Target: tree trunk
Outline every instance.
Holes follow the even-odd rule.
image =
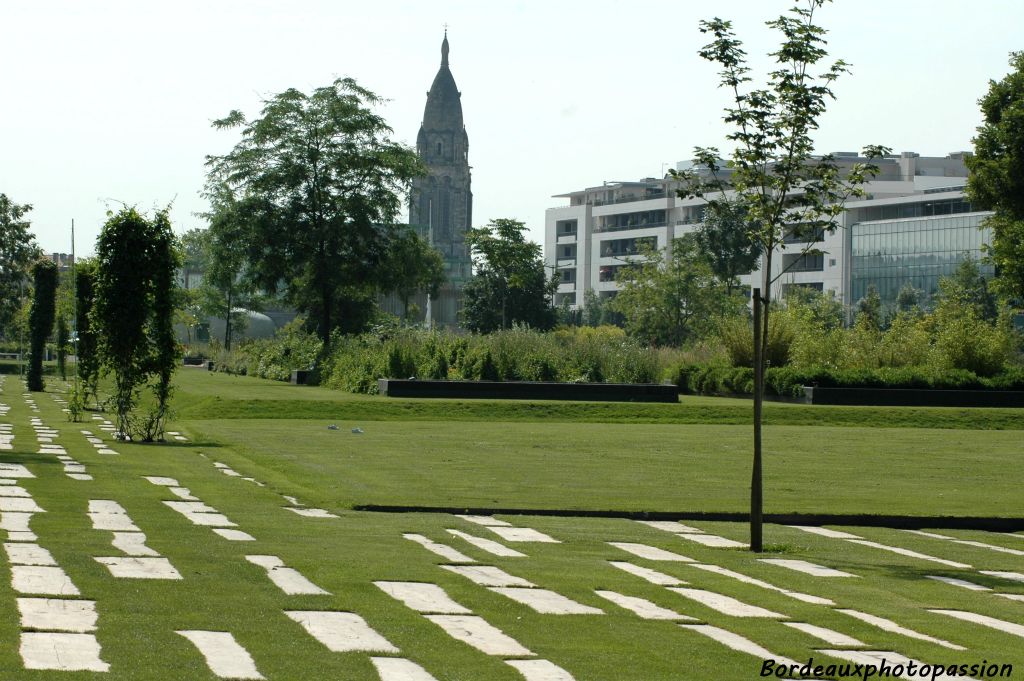
[[[750,546],[752,551],[760,553],[763,549],[762,525],[763,515],[762,458],[762,414],[764,383],[764,349],[762,327],[766,328],[767,309],[762,316],[761,288],[754,288],[753,293],[754,322],[753,326],[754,342],[754,452],[751,488],[750,530]]]
[[[233,302],[232,291],[229,287],[227,294],[227,310],[225,320],[225,337],[224,346],[226,351],[231,351],[232,327],[232,310]]]

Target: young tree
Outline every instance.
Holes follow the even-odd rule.
[[[179,347],[174,333],[173,324],[176,296],[175,274],[181,263],[167,209],[157,212],[149,227],[150,252],[147,266],[150,279],[151,307],[148,330],[152,345],[152,351],[147,370],[156,377],[153,389],[157,407],[148,415],[143,435],[144,440],[162,439],[166,420],[169,412],[169,403],[172,392],[171,380],[180,356]]]
[[[624,316],[626,333],[646,344],[660,346],[680,346],[687,342],[711,334],[718,317],[741,308],[745,302],[741,297],[730,295],[727,285],[716,278],[709,263],[699,251],[696,238],[685,236],[674,240],[671,249],[645,249],[640,252],[641,259],[620,271],[616,280],[622,287],[618,294],[610,303],[610,308]]]
[[[889,152],[880,146],[869,147],[863,152],[870,162],[853,164],[843,175],[833,156],[813,157],[812,135],[832,95],[831,84],[849,69],[841,59],[829,66],[821,66],[826,56],[824,29],[814,23],[814,13],[828,0],[808,0],[766,25],[782,33],[781,47],[770,54],[777,64],[765,87],[748,89],[751,78],[742,44],[733,32],[731,22],[717,18],[701,22],[700,31],[711,34],[713,41],[698,51],[701,57],[720,66],[720,84],[731,91],[733,104],[726,109],[724,120],[735,128],[726,138],[736,146],[725,169],[720,164],[721,153],[715,147],[697,148],[695,171],[673,174],[684,181],[683,197],[704,197],[712,210],[730,200],[738,200],[746,214],[749,234],[761,255],[761,286],[754,289],[755,335],[754,455],[751,491],[751,549],[762,551],[761,417],[764,387],[764,357],[761,350],[768,341],[771,287],[785,271],[777,272],[772,259],[783,244],[786,230],[794,224],[813,232],[835,230],[846,198],[863,194],[859,187],[879,171],[869,160]]]
[[[206,267],[202,281],[201,310],[207,316],[223,318],[225,322],[224,349],[230,351],[234,335],[243,332],[248,319],[244,311],[261,308],[261,301],[252,278],[246,275],[246,245],[247,223],[238,203],[229,189],[222,185],[216,194],[211,196],[212,211],[206,215],[211,226],[204,234],[202,245],[206,250]]]
[[[30,353],[29,366],[26,378],[29,391],[44,391],[42,368],[46,343],[53,329],[55,309],[55,298],[58,279],[58,268],[52,260],[41,259],[34,264],[32,270],[34,285],[33,297],[29,320],[30,338]]]
[[[24,216],[32,209],[31,205],[14,203],[4,194],[0,194],[0,334],[10,335],[13,322],[22,303],[20,295],[32,264],[41,255],[30,231],[31,224]]]
[[[987,253],[996,267],[996,284],[1000,293],[1024,306],[1024,52],[1015,52],[1010,55],[1011,72],[1000,81],[990,81],[988,92],[980,101],[984,122],[977,130],[974,155],[965,159],[970,171],[966,194],[977,207],[996,211],[986,222],[993,229],[993,238]]]
[[[251,278],[270,294],[283,287],[290,303],[307,314],[326,347],[337,324],[338,299],[346,289],[380,283],[390,228],[402,205],[401,197],[412,179],[424,171],[415,151],[390,139],[392,129],[371,109],[381,98],[349,79],[341,79],[308,95],[292,88],[265,101],[261,117],[249,122],[238,110],[213,124],[218,129],[242,127],[242,140],[226,155],[208,157],[207,195],[214,201],[226,190],[237,199],[237,212]]]
[[[546,276],[540,245],[526,240],[524,223],[513,219],[495,219],[487,227],[468,229],[465,240],[474,256],[474,277],[463,289],[463,322],[467,329],[480,333],[511,328],[514,323],[525,324],[540,331],[553,327],[556,314],[551,302],[558,280]]]

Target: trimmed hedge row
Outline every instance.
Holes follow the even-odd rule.
[[[852,388],[927,389],[994,390],[1024,390],[1024,369],[1014,368],[992,377],[980,377],[972,372],[964,370],[949,370],[938,372],[922,367],[834,370],[816,368],[770,367],[765,373],[766,393],[777,397],[802,398],[804,386]],[[672,379],[682,393],[710,395],[751,395],[753,391],[753,369],[745,367],[707,366],[688,364],[674,368]]]

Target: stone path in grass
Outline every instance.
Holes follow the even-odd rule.
[[[104,600],[81,592],[79,574],[58,564],[64,555],[31,520],[54,509],[44,495],[42,506],[34,497],[37,466],[57,463],[94,532],[107,533],[111,555],[92,556],[115,580],[165,580],[171,590],[187,586],[193,572],[176,569],[179,558],[149,519],[155,506],[178,524],[173,532],[203,542],[240,542],[232,559],[252,583],[263,580],[283,604],[264,616],[280,635],[305,639],[326,655],[360,656],[380,681],[436,681],[451,674],[424,650],[453,645],[500,664],[527,681],[568,681],[587,678],[574,669],[575,657],[556,639],[532,637],[527,623],[559,622],[565,631],[583,630],[592,621],[627,638],[644,620],[687,651],[730,651],[758,670],[760,657],[797,665],[810,656],[863,664],[948,660],[949,652],[966,655],[978,631],[1018,643],[1024,632],[1020,620],[988,608],[996,599],[1024,609],[1024,562],[1024,550],[942,532],[782,528],[778,531],[885,557],[919,570],[918,581],[934,585],[934,598],[920,605],[901,598],[883,612],[849,595],[862,585],[874,589],[876,577],[848,564],[799,554],[738,561],[747,546],[740,526],[624,521],[605,537],[587,539],[586,551],[577,554],[586,520],[558,523],[474,515],[445,516],[433,529],[395,533],[389,540],[402,561],[427,561],[433,572],[423,581],[409,581],[401,563],[379,565],[372,583],[332,582],[312,566],[349,557],[318,554],[312,545],[306,556],[273,549],[245,514],[221,511],[209,481],[211,463],[219,486],[241,489],[293,523],[330,532],[360,522],[357,515],[306,506],[299,497],[277,494],[238,466],[196,457],[196,474],[153,467],[143,479],[123,480],[156,494],[145,510],[134,497],[88,492],[111,475],[117,461],[135,457],[129,445],[112,454],[113,424],[100,417],[92,428],[53,427],[46,410],[29,397],[26,423],[7,423],[9,397],[0,398],[0,453],[23,451],[17,438],[34,435],[38,449],[17,460],[0,460],[0,529],[7,532],[3,558],[9,566],[20,628],[18,651],[24,668],[128,673],[105,659],[95,633],[104,627]],[[188,643],[182,653],[220,679],[273,679],[267,654],[225,619],[208,625],[169,617],[159,625]],[[607,568],[608,583],[551,579],[548,561],[572,557],[585,576]],[[402,622],[382,615],[384,602],[422,622],[437,634],[409,644]],[[368,585],[381,600],[382,608],[337,609]],[[64,450],[83,437],[98,455],[79,462]],[[234,587],[243,603],[246,579]],[[946,589],[961,600],[942,601]],[[764,623],[756,630],[743,623]]]

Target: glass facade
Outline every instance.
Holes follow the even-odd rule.
[[[852,248],[851,291],[850,303],[854,303],[865,296],[870,285],[874,284],[877,288],[884,306],[893,307],[900,289],[908,283],[931,297],[937,293],[940,278],[952,275],[960,263],[969,256],[978,261],[983,257],[982,244],[991,241],[991,230],[979,228],[989,213],[953,214],[946,217],[932,217],[858,223],[851,226]],[[982,274],[991,278],[993,266],[979,263]]]

